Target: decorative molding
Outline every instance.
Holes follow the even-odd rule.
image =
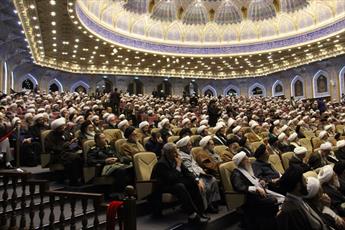
[[[227,86],[223,91],[223,95],[225,95],[225,97],[230,89],[234,89],[239,97],[240,95],[240,88],[234,85],[231,84]]]
[[[345,72],[345,66],[340,70],[339,75],[339,81],[340,95],[339,95],[341,99],[342,94],[345,93],[345,84],[344,80]]]
[[[323,70],[319,70],[313,77],[312,81],[313,89],[313,96],[314,98],[325,97],[330,96],[330,78],[328,73]],[[317,90],[317,81],[320,76],[325,76],[327,80],[327,86],[326,84],[327,90],[327,91],[323,93],[318,93]]]
[[[252,90],[257,87],[261,88],[262,92],[262,96],[266,96],[267,95],[265,86],[259,83],[255,83],[249,87],[248,92],[248,96],[255,96],[252,94]]]
[[[213,86],[209,85],[205,86],[202,90],[202,95],[204,95],[204,94],[207,90],[211,90],[213,92],[213,96],[217,97],[217,91]]]
[[[89,92],[90,86],[88,84],[81,80],[80,80],[76,82],[71,86],[70,91],[73,92],[74,92],[77,87],[81,86],[85,88],[87,92],[88,90]]]
[[[283,82],[281,80],[277,80],[277,82],[276,80],[272,87],[272,96],[274,97],[279,96],[283,96],[284,94],[284,88],[285,90]],[[276,93],[275,91],[275,87],[279,84],[282,86],[283,90],[282,92]]]
[[[291,90],[291,96],[295,97],[297,99],[301,99],[305,98],[305,86],[304,88],[305,84],[304,80],[300,75],[296,75],[293,79],[290,84]],[[295,94],[294,86],[297,80],[300,80],[301,81],[303,85],[302,90],[303,88],[303,95],[301,96],[296,97]]]
[[[55,78],[51,80],[50,80],[47,85],[47,92],[49,92],[49,90],[50,86],[54,83],[56,83],[59,89],[59,92],[64,92],[64,90],[63,86],[59,80]]]

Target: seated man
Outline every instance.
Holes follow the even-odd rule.
[[[226,145],[227,143],[227,139],[225,135],[225,133],[226,129],[224,125],[220,124],[217,124],[213,129],[215,133],[214,137],[213,135],[214,144],[217,145]]]
[[[198,186],[199,182],[195,176],[183,165],[177,149],[175,143],[166,143],[162,150],[162,156],[155,166],[152,172],[151,178],[157,180],[157,182],[153,196],[154,214],[160,215],[160,210],[161,194],[166,192],[171,193],[179,199],[189,216],[189,221],[194,222],[201,222],[205,223],[209,220],[205,217],[202,199]]]
[[[308,162],[309,166],[314,170],[318,168],[322,167],[329,164],[338,162],[332,151],[332,145],[330,142],[326,142],[322,144],[321,143],[320,149],[315,153],[311,156]]]
[[[276,146],[280,151],[281,153],[290,152],[292,152],[294,150],[295,146],[290,145],[287,143],[287,139],[288,139],[285,133],[281,133],[280,135],[279,133],[277,144],[276,142]]]
[[[52,131],[46,136],[45,143],[46,153],[50,155],[50,164],[64,164],[65,173],[68,175],[71,185],[78,185],[82,174],[82,160],[79,153],[77,152],[78,144],[78,138],[71,139],[67,139],[65,134],[66,122],[65,118],[59,118],[54,120],[51,124]]]
[[[151,138],[149,140],[145,145],[145,149],[150,152],[154,152],[159,160],[160,156],[161,158],[161,151],[164,145],[163,142],[163,138],[162,140],[160,132],[154,132],[151,134]]]
[[[306,180],[306,185],[308,193],[304,198],[304,199],[313,210],[314,211],[318,214],[325,224],[332,229],[338,230],[345,229],[345,221],[330,208],[329,208],[331,200],[330,199],[328,195],[324,193],[321,187],[320,182],[317,178],[311,177],[307,177]]]
[[[306,197],[308,193],[303,175],[304,171],[301,167],[296,166],[292,166],[287,169],[281,179],[280,184],[287,194],[284,202],[279,213],[278,212],[277,219],[278,229],[281,230],[313,230],[317,229],[324,230],[328,230],[328,228],[322,220],[320,216],[301,198]]]
[[[335,155],[337,158],[338,159],[342,161],[345,161],[345,140],[339,140],[341,141],[337,141],[336,147],[337,145],[337,150],[335,151]]]
[[[245,217],[244,223],[247,228],[251,230],[258,229],[256,230],[271,229],[276,229],[275,222],[275,216],[278,210],[278,204],[283,202],[284,196],[276,193],[265,188],[266,184],[265,182],[255,177],[250,161],[245,152],[241,151],[233,157],[233,161],[237,167],[231,174],[231,182],[234,190],[245,195],[246,197],[244,206],[243,206],[245,214],[244,219]]]
[[[126,186],[126,185],[130,184],[132,172],[131,168],[131,163],[132,159],[130,157],[121,155],[116,153],[114,149],[109,145],[107,145],[106,138],[103,133],[96,133],[94,137],[95,143],[96,145],[92,147],[87,154],[87,161],[90,166],[98,166],[102,167],[102,176],[111,176],[115,177],[115,182],[119,192],[123,192]]]
[[[199,182],[198,183],[199,188],[202,195],[203,201],[204,206],[207,211],[211,213],[218,213],[218,209],[215,204],[220,200],[219,188],[216,180],[212,175],[206,174],[204,170],[198,165],[191,154],[192,144],[188,135],[180,140],[176,144],[179,149],[179,153],[182,160],[183,165],[190,171]]]
[[[171,129],[169,119],[165,118],[160,122],[161,129],[160,131],[162,139],[163,139],[163,143],[167,143],[167,141],[168,137],[169,137],[173,135]]]
[[[256,150],[253,156],[257,159],[252,163],[252,167],[254,172],[255,177],[265,181],[270,187],[271,188],[277,188],[277,183],[279,180],[281,176],[281,174],[273,168],[273,167],[268,161],[269,157],[269,153],[266,149],[266,145],[265,144],[261,144]]]
[[[138,142],[136,131],[134,127],[130,126],[125,131],[124,135],[127,140],[121,147],[121,153],[126,155],[132,157],[137,153],[141,152],[145,152],[145,150],[143,146]]]
[[[149,127],[149,123],[146,121],[142,121],[139,125],[140,132],[138,132],[138,140],[142,145],[143,143],[144,138],[149,137],[150,135]]]
[[[218,154],[214,153],[214,143],[211,136],[206,136],[201,139],[200,143],[199,143],[201,148],[202,147],[201,151],[197,152],[195,159],[199,166],[207,173],[212,175],[218,179],[220,179],[219,170],[219,164],[223,162],[221,158]]]
[[[332,166],[328,165],[327,165],[323,167],[322,167],[318,175],[321,184],[324,191],[331,199],[331,207],[339,216],[344,217],[345,217],[345,197],[341,192],[339,189],[340,188],[340,184],[337,176],[334,172]]]
[[[301,167],[304,171],[305,172],[310,171],[311,169],[309,165],[305,163],[305,159],[304,161],[307,151],[308,150],[304,147],[296,147],[294,150],[294,154],[290,160],[289,161],[289,167],[292,166],[297,166]]]

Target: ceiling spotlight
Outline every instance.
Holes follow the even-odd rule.
[[[32,4],[28,7],[31,9],[35,9],[35,5],[33,4]]]
[[[56,1],[54,0],[50,0],[50,4],[52,5],[56,5]]]
[[[115,54],[119,52],[118,51],[115,47],[113,50],[114,55]]]
[[[54,17],[56,16],[56,12],[52,11],[54,12],[51,12],[51,16]]]

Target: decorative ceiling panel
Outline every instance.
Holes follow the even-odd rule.
[[[345,25],[344,12],[335,7],[341,5],[338,0],[320,1],[311,1],[309,6],[289,14],[280,12],[272,19],[254,22],[244,18],[240,23],[219,25],[211,20],[205,25],[183,25],[182,19],[166,22],[160,20],[152,19],[149,13],[143,14],[133,13],[125,9],[123,1],[97,0],[14,0],[17,9],[35,61],[39,65],[71,72],[85,73],[182,77],[205,78],[232,78],[261,76],[339,55],[344,54],[344,46],[345,40],[344,31]],[[201,1],[208,11],[227,4],[222,1]],[[160,1],[132,1],[136,2],[146,2],[149,10],[156,10]],[[235,0],[233,5],[240,1],[243,5],[237,6],[242,10],[250,4],[250,0],[246,1]],[[186,10],[192,6],[181,0],[180,2]]]

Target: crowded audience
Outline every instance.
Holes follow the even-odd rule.
[[[242,194],[246,199],[242,207],[244,213],[243,226],[247,229],[345,229],[343,218],[345,214],[345,154],[345,105],[336,101],[324,101],[322,109],[318,108],[320,104],[317,100],[297,100],[280,97],[246,97],[242,96],[210,97],[202,97],[192,103],[187,99],[177,96],[169,96],[162,98],[152,96],[120,94],[116,91],[109,94],[92,96],[81,93],[54,93],[24,91],[10,95],[2,95],[0,101],[0,159],[2,168],[12,168],[19,162],[21,166],[39,166],[43,155],[49,155],[48,167],[54,170],[63,172],[65,181],[72,186],[81,186],[84,182],[83,167],[90,166],[99,168],[95,176],[112,177],[117,181],[114,190],[122,193],[126,185],[131,184],[135,185],[135,175],[134,159],[138,153],[153,152],[158,162],[154,167],[151,178],[157,181],[153,189],[151,199],[155,214],[161,215],[161,195],[166,192],[172,193],[183,205],[191,222],[203,223],[208,221],[207,213],[217,213],[219,204],[224,201],[227,190],[224,180],[228,180],[232,187],[234,193]],[[221,174],[220,167],[231,162],[234,167],[227,179]],[[92,142],[93,146],[84,153],[84,144]],[[280,163],[282,167],[277,167],[276,162],[271,160],[273,155]]]

